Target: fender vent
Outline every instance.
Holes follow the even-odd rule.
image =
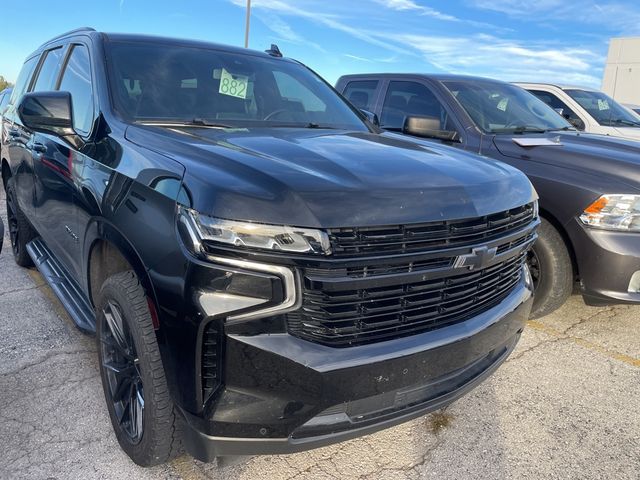
[[[203,337],[201,365],[202,384],[203,396],[203,403],[207,402],[217,390],[221,384],[221,354],[222,342],[218,322],[213,321],[205,326]]]

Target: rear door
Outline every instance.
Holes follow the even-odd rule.
[[[35,202],[33,170],[33,163],[31,153],[27,148],[30,140],[30,133],[21,125],[17,113],[17,106],[24,93],[28,89],[35,68],[40,57],[38,54],[25,62],[17,80],[6,109],[3,116],[1,137],[2,157],[8,159],[16,187],[17,200],[20,208],[30,221],[34,222],[35,211],[34,206]]]

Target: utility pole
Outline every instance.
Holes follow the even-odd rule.
[[[245,43],[244,47],[248,49],[249,43],[250,20],[251,12],[251,0],[247,0],[246,18],[245,35]]]

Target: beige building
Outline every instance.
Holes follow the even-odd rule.
[[[634,38],[613,38],[610,43],[606,67],[605,68],[602,89],[603,91],[621,103],[640,105],[640,37]]]

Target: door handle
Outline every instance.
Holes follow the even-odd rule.
[[[41,143],[37,142],[34,142],[31,147],[31,148],[34,152],[41,153],[45,153],[47,150],[46,146]]]

